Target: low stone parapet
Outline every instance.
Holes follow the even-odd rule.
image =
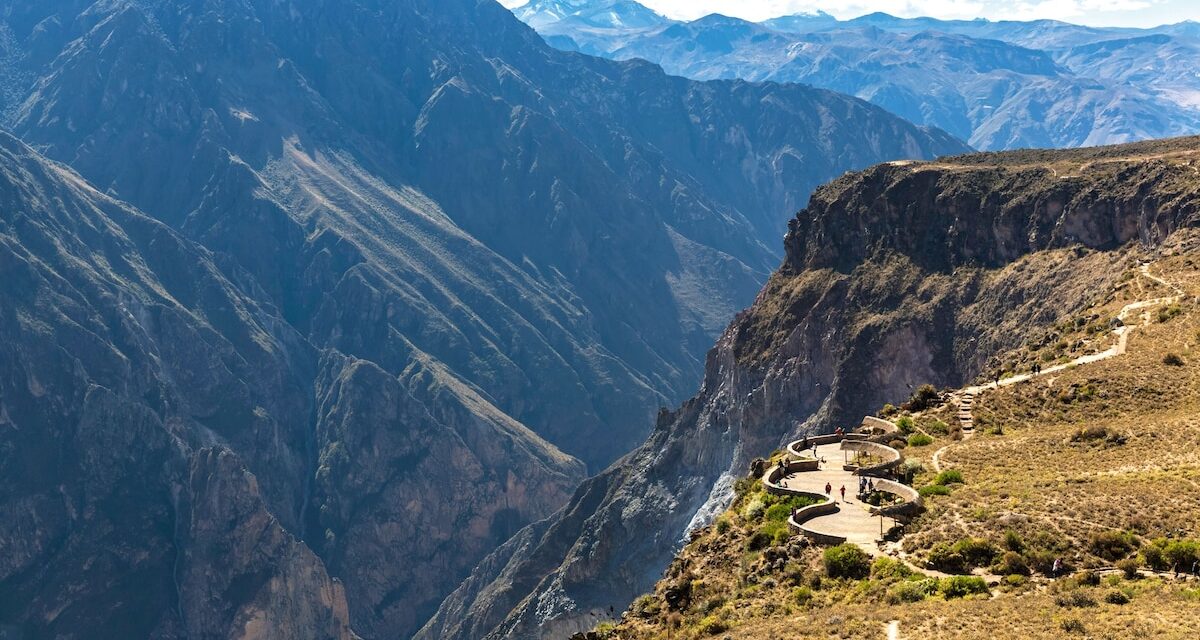
[[[825,502],[798,509],[788,520],[789,529],[794,533],[800,534],[816,544],[831,546],[846,543],[846,537],[823,533],[804,526],[806,522],[820,516],[830,515],[838,512],[840,508],[831,499]]]
[[[878,515],[895,516],[903,516],[914,515],[923,509],[923,499],[916,489],[898,482],[881,479],[873,480],[875,490],[895,495],[901,499],[902,503],[879,507],[872,507],[871,512]]]
[[[860,467],[853,465],[845,465],[846,470],[853,471],[858,475],[871,475],[885,472],[897,468],[903,459],[900,452],[887,445],[866,440],[844,440],[842,444],[842,450],[866,453],[877,456],[884,461],[870,466]]]
[[[867,416],[863,418],[862,426],[867,427],[873,430],[881,430],[885,433],[898,433],[900,428],[890,421],[880,418],[872,416]]]

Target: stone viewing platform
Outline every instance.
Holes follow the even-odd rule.
[[[903,461],[900,451],[868,438],[889,436],[899,430],[891,422],[872,417],[863,420],[863,429],[856,433],[815,436],[793,442],[788,445],[783,463],[774,465],[765,471],[762,481],[766,491],[775,495],[800,496],[824,501],[795,511],[789,519],[789,528],[818,544],[833,545],[849,542],[857,544],[874,553],[878,552],[877,542],[901,519],[916,515],[924,505],[916,489],[887,478]],[[874,489],[867,494],[891,496],[892,502],[878,507],[863,501],[858,491],[864,478]],[[869,464],[860,464],[864,458]]]

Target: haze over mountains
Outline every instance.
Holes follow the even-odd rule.
[[[783,222],[822,183],[847,170],[898,158],[929,158],[966,149],[960,141],[850,97],[802,86],[684,80],[644,62],[618,63],[555,50],[491,0],[362,0],[347,3],[259,0],[0,1],[0,85],[8,137],[0,139],[0,265],[0,373],[0,627],[32,637],[409,637],[489,551],[563,505],[589,470],[600,470],[645,438],[657,409],[693,393],[714,336],[755,294],[777,262]]]
[[[637,13],[624,2],[574,0],[566,12],[561,4],[537,0],[515,11],[558,47],[622,60],[640,58],[662,65],[667,72],[697,79],[738,78],[759,81],[799,82],[858,96],[918,124],[940,127],[984,151],[1029,147],[1069,147],[1126,142],[1200,132],[1200,76],[1195,67],[1200,55],[1200,25],[1188,22],[1151,29],[1091,28],[1047,20],[1027,22],[947,21],[929,18],[903,19],[879,13],[841,22],[824,13],[783,17],[758,24],[716,14],[687,23],[662,18],[625,22],[611,17]]]

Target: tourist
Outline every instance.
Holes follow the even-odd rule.
[[[842,485],[840,489],[841,498],[844,503],[846,500],[845,496],[846,494],[846,489],[845,485]]]
[[[825,491],[826,495],[831,495],[832,489],[832,488],[831,484],[827,482],[825,486]]]
[[[1060,558],[1055,558],[1052,567],[1051,578],[1057,578],[1061,571],[1062,565]]]

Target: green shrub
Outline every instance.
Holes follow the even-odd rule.
[[[915,428],[915,424],[913,420],[910,416],[902,416],[894,422],[902,434],[906,435],[912,433]]]
[[[756,496],[750,500],[743,510],[743,516],[746,520],[753,521],[759,520],[763,515],[767,506],[761,496]]]
[[[659,614],[660,610],[659,602],[653,595],[647,594],[640,597],[631,605],[630,610],[635,617],[644,618],[654,618]]]
[[[765,520],[773,522],[786,522],[790,516],[791,512],[791,508],[785,504],[779,503],[769,507],[765,513]]]
[[[725,621],[714,615],[710,615],[701,619],[697,626],[697,631],[702,635],[716,635],[722,633],[728,629],[728,625]]]
[[[888,588],[886,599],[889,603],[894,604],[920,602],[926,598],[930,593],[928,581],[915,581],[907,580],[895,584]]]
[[[941,542],[933,546],[929,551],[928,562],[931,567],[949,573],[964,573],[976,567],[987,566],[993,562],[998,552],[992,544],[982,539],[966,538],[953,543]]]
[[[731,526],[729,519],[725,517],[722,517],[717,519],[715,523],[715,529],[718,534],[725,534],[730,530]]]
[[[1013,551],[1007,551],[992,566],[992,572],[1001,575],[1013,575],[1028,576],[1031,572],[1027,563],[1022,555]]]
[[[984,579],[976,576],[954,576],[940,579],[938,589],[946,599],[960,598],[972,595],[989,593],[987,585]]]
[[[1089,548],[1094,555],[1109,561],[1116,561],[1126,557],[1138,548],[1138,541],[1135,535],[1126,531],[1105,531],[1093,535],[1089,542]]]
[[[1016,531],[1009,529],[1004,533],[1004,545],[1008,550],[1016,552],[1022,552],[1025,547],[1024,541]]]
[[[1117,605],[1121,605],[1128,604],[1131,599],[1129,595],[1123,591],[1119,590],[1111,590],[1105,594],[1104,599],[1106,603]]]
[[[846,543],[825,550],[823,559],[826,572],[830,577],[837,578],[841,577],[856,579],[864,578],[869,574],[870,566],[870,557],[856,545]]]
[[[923,497],[950,495],[951,491],[948,487],[935,484],[931,484],[920,488],[917,492]]]
[[[943,471],[937,475],[934,481],[934,484],[943,486],[947,486],[951,484],[965,484],[961,471],[953,469]]]
[[[925,426],[925,431],[931,434],[942,436],[950,435],[950,427],[944,422],[940,420],[935,420]]]
[[[771,545],[774,540],[773,534],[762,530],[758,530],[748,537],[744,544],[745,551],[758,551]]]
[[[908,437],[907,442],[908,446],[917,447],[928,446],[934,442],[933,438],[922,433],[914,433]]]
[[[792,600],[796,605],[804,606],[810,603],[813,598],[813,590],[806,586],[801,586],[793,589],[791,594]]]
[[[1115,566],[1119,570],[1120,570],[1125,578],[1130,580],[1138,578],[1140,576],[1139,572],[1140,566],[1136,558],[1127,558],[1117,562]]]
[[[931,384],[920,385],[908,402],[902,406],[909,411],[918,412],[940,405],[941,401],[940,395]]]
[[[1082,622],[1077,619],[1072,618],[1070,619],[1064,619],[1060,624],[1061,629],[1065,632],[1069,633],[1082,634],[1086,634],[1086,628]]]
[[[1097,606],[1097,602],[1089,593],[1083,590],[1076,589],[1057,595],[1054,600],[1057,606],[1065,608],[1087,608]]]
[[[873,579],[884,581],[895,580],[903,580],[908,578],[913,575],[913,571],[903,563],[892,558],[886,557],[880,557],[871,564],[870,574]]]

